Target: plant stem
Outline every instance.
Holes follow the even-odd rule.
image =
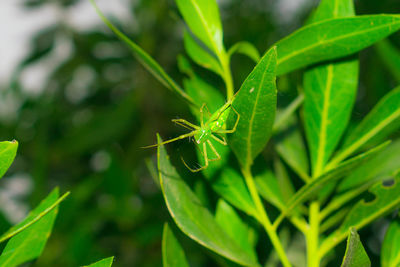
[[[319,267],[319,265],[320,259],[318,254],[319,244],[319,226],[320,222],[319,217],[319,213],[320,205],[318,201],[313,201],[310,206],[309,225],[309,229],[306,235],[307,249],[307,266],[310,267]]]
[[[230,61],[229,57],[226,52],[221,53],[223,54],[218,55],[218,57],[222,67],[222,71],[223,79],[225,83],[227,92],[227,100],[229,100],[233,97],[234,93],[234,88],[232,75],[230,67]]]
[[[266,231],[284,267],[290,267],[292,266],[287,257],[276,231],[275,230],[270,221],[259,195],[252,175],[249,167],[245,168],[242,168],[242,172],[245,178],[246,183],[257,210],[258,214],[259,212],[258,218],[261,224],[262,224]]]

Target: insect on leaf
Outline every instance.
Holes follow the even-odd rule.
[[[341,267],[370,267],[371,263],[369,258],[360,240],[360,238],[356,230],[357,229],[351,228],[350,231],[347,241],[347,245],[345,254]]]
[[[276,67],[276,48],[274,47],[266,53],[243,83],[233,102],[232,106],[240,115],[239,123],[235,132],[228,135],[229,141],[232,148],[242,166],[246,167],[250,167],[257,155],[263,150],[269,139],[272,133],[272,129],[274,121],[276,108],[276,77],[275,73]],[[234,115],[229,117],[228,125],[234,125],[235,121]]]
[[[0,257],[0,266],[5,266],[10,267],[17,266],[23,263],[36,259],[41,255],[51,231],[58,212],[58,207],[57,206],[29,227],[20,232],[10,239],[6,245]],[[59,194],[58,189],[54,189],[47,198],[50,201],[57,201]]]
[[[383,14],[381,15],[372,15],[358,16],[346,18],[334,18],[311,24],[301,28],[285,38],[276,43],[278,56],[278,62],[277,75],[281,75],[289,72],[318,62],[339,58],[353,54],[379,41],[400,29],[400,15],[389,15]]]
[[[18,143],[17,141],[13,141],[9,142],[10,141],[6,141],[4,142],[0,142],[0,180],[9,168],[14,160],[18,147]]]
[[[165,201],[170,214],[179,228],[189,237],[203,246],[228,259],[239,264],[250,266],[259,266],[247,252],[240,248],[218,224],[211,213],[203,206],[198,198],[180,177],[176,170],[170,163],[169,158],[163,145],[160,145],[157,152],[160,181]],[[160,137],[158,137],[158,143],[162,142]]]
[[[189,267],[187,260],[182,247],[167,223],[165,223],[163,228],[162,249],[163,267]]]

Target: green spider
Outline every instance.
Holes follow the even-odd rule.
[[[187,129],[191,130],[191,132],[163,142],[161,143],[144,147],[145,148],[157,147],[169,143],[186,138],[194,137],[195,144],[201,146],[200,150],[204,158],[205,165],[196,169],[191,169],[181,156],[181,159],[185,166],[192,172],[198,172],[207,168],[210,161],[217,161],[221,159],[221,157],[210,140],[213,139],[221,144],[226,146],[227,142],[225,138],[216,136],[215,134],[226,134],[235,132],[240,119],[240,114],[232,107],[233,98],[211,115],[208,121],[204,122],[204,109],[207,104],[203,104],[200,110],[200,127],[183,119],[174,119],[171,121]],[[237,117],[233,128],[229,130],[226,129],[226,124],[230,111],[231,109],[236,113]],[[216,158],[209,159],[207,153],[207,144],[211,149],[216,157]]]

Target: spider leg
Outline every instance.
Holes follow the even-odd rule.
[[[221,138],[223,139],[221,139],[215,135],[213,134],[211,134],[211,137],[216,141],[225,146],[227,145],[227,142],[225,138],[223,137]]]
[[[226,133],[234,133],[236,131],[240,118],[240,114],[232,107],[234,106],[231,106],[232,110],[236,113],[237,117],[236,121],[233,128],[229,130],[221,130],[215,132],[217,133],[223,134]]]
[[[196,130],[200,128],[199,126],[198,128],[198,126],[191,123],[183,119],[172,119],[172,123],[173,122],[185,128],[190,130],[194,130],[194,129]]]
[[[217,161],[221,159],[221,157],[219,153],[217,151],[213,145],[210,140],[207,140],[207,142],[210,147],[216,156],[218,158],[213,159],[209,159],[209,161]]]
[[[199,168],[195,169],[190,168],[184,160],[182,156],[181,159],[184,165],[192,172],[198,172],[207,168],[209,164],[209,162],[206,149],[206,143],[203,143],[203,152],[202,154],[204,155],[205,165]]]
[[[189,137],[190,137],[194,136],[197,132],[197,130],[191,132],[177,137],[163,142],[161,143],[156,144],[143,147],[141,148],[147,148],[158,147],[158,146],[173,142],[179,140]]]
[[[204,112],[204,107],[206,106],[206,102],[205,104],[204,102],[200,109],[200,118],[201,128],[205,127],[204,126],[204,114],[203,110]]]

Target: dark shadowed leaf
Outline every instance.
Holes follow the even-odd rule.
[[[256,47],[250,43],[249,42],[241,41],[243,42],[239,42],[232,46],[228,51],[228,56],[231,57],[234,55],[232,54],[239,53],[247,56],[251,59],[257,64],[260,59],[260,55]]]
[[[356,230],[357,229],[351,228],[350,231],[347,241],[347,245],[345,254],[341,267],[370,267],[371,263],[367,254],[360,240],[360,238]]]
[[[170,228],[167,222],[164,225],[162,243],[162,250],[163,266],[166,267],[188,267],[189,265],[183,250],[180,244],[176,238],[173,232]]]
[[[375,47],[380,57],[380,58],[384,63],[395,79],[400,83],[400,52],[399,48],[395,47],[389,40],[385,39],[377,43]]]

